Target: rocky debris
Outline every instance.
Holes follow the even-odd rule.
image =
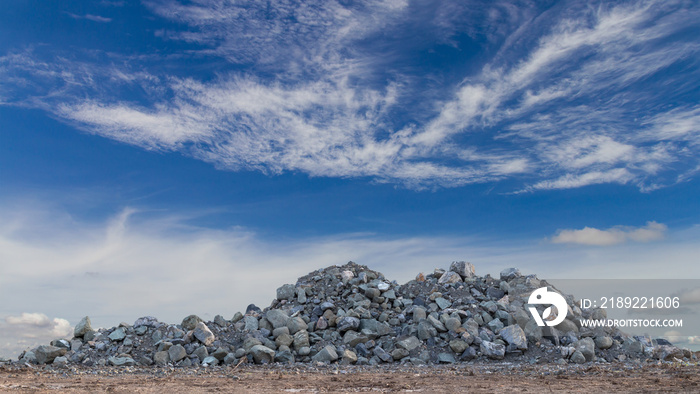
[[[262,309],[252,304],[228,320],[217,314],[213,322],[206,322],[194,314],[185,317],[180,324],[167,324],[149,316],[137,319],[133,326],[123,323],[114,328],[93,330],[87,316],[75,326],[73,339],[62,338],[19,355],[19,362],[37,364],[100,366],[208,366],[252,363],[374,365],[398,363],[414,365],[469,362],[564,363],[666,361],[695,359],[695,355],[664,340],[629,336],[615,328],[601,327],[592,330],[575,324],[581,318],[605,318],[605,311],[598,309],[580,309],[572,296],[563,293],[568,305],[568,318],[556,327],[539,327],[527,308],[530,293],[546,285],[550,291],[560,291],[534,275],[523,275],[515,267],[502,270],[498,278],[477,275],[471,263],[460,261],[451,263],[449,270],[436,269],[430,274],[419,274],[416,279],[401,285],[364,266],[353,263],[319,269],[279,288],[269,307]],[[545,306],[536,306],[541,314]]]

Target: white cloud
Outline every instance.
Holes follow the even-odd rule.
[[[667,229],[666,225],[651,221],[644,227],[617,226],[606,230],[602,230],[588,227],[578,230],[573,230],[567,229],[558,231],[556,235],[552,237],[551,242],[556,243],[563,243],[602,246],[609,246],[623,243],[629,240],[637,242],[649,242],[663,239]]]
[[[72,337],[73,328],[67,320],[60,318],[50,318],[46,315],[42,313],[30,313],[24,312],[17,316],[10,315],[5,317],[4,322],[0,321],[0,352],[2,356],[16,358],[20,352],[39,344],[48,344],[51,340]]]
[[[101,23],[108,23],[112,21],[112,19],[110,18],[97,15],[88,14],[84,15],[79,15],[71,13],[68,13],[69,16],[75,19],[83,19]]]
[[[682,92],[697,90],[697,72],[685,64],[700,52],[700,45],[680,33],[698,25],[700,9],[677,2],[643,1],[594,8],[574,4],[537,15],[533,6],[496,3],[476,7],[439,4],[413,4],[403,1],[341,3],[328,1],[251,3],[214,0],[191,2],[160,0],[145,2],[150,11],[183,27],[159,32],[163,39],[186,40],[199,48],[186,56],[220,56],[232,67],[205,81],[150,72],[149,60],[180,67],[169,59],[129,55],[124,67],[72,62],[60,56],[40,61],[41,56],[30,51],[0,58],[0,89],[4,105],[39,106],[88,131],[140,147],[181,152],[228,170],[252,169],[274,174],[290,171],[328,177],[366,177],[416,188],[456,186],[512,178],[529,182],[522,190],[561,189],[608,183],[632,184],[647,192],[694,176],[699,161],[698,107],[682,102]],[[475,71],[437,84],[443,70],[402,68],[390,60],[414,57],[412,29],[420,29],[437,43],[458,46],[455,37],[465,32],[474,37],[488,36],[488,49],[496,53]],[[686,67],[682,77],[668,71],[669,67]],[[520,28],[490,25],[506,19]],[[133,98],[134,87],[142,89],[144,97]],[[679,101],[677,108],[657,104]],[[170,55],[181,61],[182,52]]]

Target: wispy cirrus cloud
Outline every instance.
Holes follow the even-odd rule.
[[[180,25],[159,30],[161,38],[197,44],[192,56],[224,58],[230,68],[207,80],[159,73],[144,67],[41,61],[29,53],[8,55],[0,59],[0,73],[5,76],[4,103],[40,106],[90,132],[144,148],[181,152],[229,170],[254,169],[273,174],[289,171],[329,177],[362,177],[416,188],[457,186],[512,178],[522,184],[521,192],[573,188],[606,183],[633,184],[646,191],[686,179],[697,172],[700,135],[698,109],[689,92],[699,87],[697,57],[700,47],[689,35],[700,19],[700,7],[680,2],[637,1],[612,5],[557,7],[542,11],[531,5],[502,2],[471,7],[439,3],[412,4],[404,1],[355,3],[282,1],[273,3],[163,0],[145,2],[155,15]],[[407,61],[423,51],[440,49],[417,43],[414,30],[422,28],[432,41],[459,49],[459,34],[488,38],[463,65],[450,63],[451,68],[481,64],[477,69],[446,78],[440,65],[406,66]],[[518,21],[519,27],[492,29],[483,21]],[[22,88],[32,97],[20,99]],[[461,18],[479,14],[484,19]],[[680,76],[669,69],[683,69]],[[138,86],[140,97],[132,98]]]
[[[83,15],[79,15],[71,13],[68,13],[69,16],[74,19],[83,19],[101,23],[108,23],[112,21],[112,19],[110,18],[97,15],[87,14]]]

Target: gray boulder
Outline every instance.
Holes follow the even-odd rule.
[[[593,361],[595,357],[595,344],[593,339],[589,338],[583,338],[574,343],[574,348],[578,351],[584,356],[586,361]]]
[[[404,338],[397,341],[396,344],[397,347],[402,348],[409,351],[413,351],[413,350],[421,345],[421,341],[416,337],[414,336],[410,336],[405,338]]]
[[[183,359],[187,356],[187,353],[185,349],[182,345],[179,344],[171,346],[168,350],[168,353],[170,361],[175,362],[177,362]]]
[[[196,327],[197,323],[204,321],[196,315],[190,315],[186,317],[182,321],[181,325],[184,330],[188,331],[192,330]]]
[[[582,352],[577,350],[571,355],[570,360],[572,363],[581,364],[586,362],[586,358],[582,353]]]
[[[455,363],[456,361],[453,354],[444,352],[443,353],[439,353],[437,357],[439,363]]]
[[[250,353],[257,364],[268,364],[274,362],[275,355],[275,351],[265,346],[261,345],[255,345],[250,349]]]
[[[475,270],[474,266],[470,263],[465,261],[456,261],[451,264],[449,271],[455,272],[459,274],[463,278],[470,278],[475,276]]]
[[[516,323],[515,325],[511,325],[504,328],[499,331],[499,334],[502,339],[511,346],[516,349],[523,350],[527,350],[527,339],[524,331]]]
[[[82,338],[86,333],[93,330],[91,326],[91,322],[88,316],[86,316],[81,319],[81,321],[75,326],[74,331],[74,337],[78,338]]]
[[[136,362],[130,357],[116,357],[112,356],[114,357],[109,357],[108,362],[110,365],[117,366],[132,366],[136,365]]]
[[[61,357],[57,357],[53,360],[52,365],[56,367],[66,367],[68,363],[68,359],[64,356],[59,356]]]
[[[501,344],[493,342],[487,341],[482,341],[480,347],[481,353],[489,358],[499,360],[503,359],[505,355],[505,346]]]
[[[286,326],[287,322],[289,318],[288,314],[282,310],[276,309],[272,309],[267,312],[266,315],[267,320],[271,323],[274,329]]]
[[[515,279],[522,276],[520,270],[516,268],[509,268],[502,270],[500,273],[500,279],[507,282],[513,279]]]
[[[113,332],[108,335],[108,338],[112,341],[119,341],[123,340],[126,336],[126,329],[123,327],[117,327]]]
[[[336,325],[338,332],[343,333],[350,330],[357,330],[360,326],[360,319],[355,317],[345,316],[336,320]]]
[[[613,346],[613,340],[611,337],[607,336],[599,336],[594,339],[595,345],[597,348],[602,349],[607,349]]]
[[[451,271],[447,271],[442,275],[438,281],[439,284],[449,284],[453,283],[462,282],[462,277],[458,273]]]
[[[44,364],[53,362],[55,358],[63,356],[67,353],[68,349],[49,345],[42,345],[37,348],[34,352],[36,360],[40,364]]]
[[[168,351],[159,351],[154,354],[154,355],[153,359],[155,364],[161,366],[167,365],[170,360]]]
[[[286,284],[277,289],[276,293],[278,301],[279,300],[293,300],[294,297],[296,292],[295,286],[290,284]]]
[[[211,346],[215,340],[215,337],[211,330],[208,328],[204,322],[200,322],[196,324],[194,331],[194,335],[200,342],[206,346]]]
[[[312,357],[313,362],[329,363],[338,360],[338,355],[335,348],[331,345],[327,345]]]

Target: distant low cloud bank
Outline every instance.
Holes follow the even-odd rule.
[[[578,244],[583,245],[606,246],[621,244],[628,241],[643,242],[649,242],[663,239],[667,230],[667,226],[650,220],[644,227],[617,226],[604,230],[588,227],[578,230],[567,229],[559,230],[555,236],[551,238],[551,242],[556,243]]]

